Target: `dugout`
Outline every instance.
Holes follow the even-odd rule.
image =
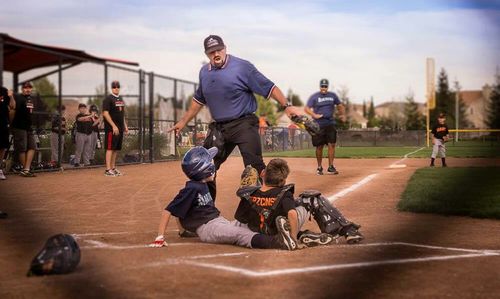
[[[144,71],[139,68],[139,63],[120,59],[99,57],[80,50],[36,44],[15,38],[5,33],[0,33],[0,82],[2,86],[11,87],[16,93],[25,81],[35,81],[44,77],[51,78],[57,91],[57,95],[51,95],[52,99],[57,99],[59,111],[47,112],[39,111],[38,115],[49,117],[56,113],[61,115],[60,106],[70,99],[80,102],[89,101],[98,97],[103,98],[107,95],[109,82],[113,80],[119,80],[125,88],[120,95],[126,99],[127,105],[127,120],[132,133],[125,140],[127,150],[120,153],[119,159],[123,162],[150,162],[172,158],[176,158],[180,153],[178,146],[179,142],[165,131],[187,110],[191,98],[197,87],[197,83],[189,81]],[[190,136],[198,136],[209,120],[207,110],[192,121],[183,134]],[[102,87],[101,91],[85,89],[74,91],[69,87],[74,86],[75,76],[79,72],[80,79],[92,80],[88,87],[94,88],[98,82]],[[59,156],[58,164],[68,163],[67,150],[65,150],[64,157]],[[46,95],[41,94],[40,98],[44,99]],[[78,85],[86,85],[86,81]],[[101,160],[99,164],[105,162]]]

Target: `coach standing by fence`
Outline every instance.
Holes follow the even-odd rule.
[[[23,167],[23,170],[21,170],[20,175],[24,177],[32,177],[36,176],[31,170],[31,163],[34,157],[35,151],[37,146],[34,134],[32,128],[32,116],[35,106],[32,96],[32,84],[29,82],[25,82],[22,87],[22,94],[15,94],[16,108],[13,120],[11,126],[11,130],[14,137],[14,146],[15,152],[19,153],[19,160]]]
[[[262,156],[262,151],[259,133],[259,121],[255,113],[257,106],[257,101],[253,94],[254,92],[267,98],[271,97],[277,101],[289,116],[299,113],[296,107],[290,105],[280,89],[276,85],[257,70],[254,65],[247,61],[231,55],[226,54],[226,47],[221,37],[214,35],[210,35],[204,41],[205,53],[211,62],[202,67],[199,74],[199,86],[192,100],[190,107],[182,119],[168,131],[174,130],[178,133],[205,105],[209,108],[211,115],[215,122],[210,125],[210,132],[205,141],[204,147],[218,146],[219,154],[213,159],[217,170],[225,160],[237,145],[243,158],[244,165],[250,164],[260,172],[265,168]],[[216,195],[215,181],[208,184],[213,200]]]
[[[104,99],[102,108],[105,127],[106,168],[105,173],[106,176],[119,176],[123,174],[116,168],[116,163],[117,153],[121,150],[124,133],[128,133],[128,127],[125,120],[125,104],[122,97],[119,95],[120,91],[120,83],[114,80],[111,84],[112,93]]]

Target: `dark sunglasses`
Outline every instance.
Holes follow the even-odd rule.
[[[321,86],[319,87],[321,88],[328,88],[328,86],[323,85]]]

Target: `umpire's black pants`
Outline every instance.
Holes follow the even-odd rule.
[[[222,155],[218,155],[213,159],[217,170],[220,168],[221,164],[223,164],[237,145],[242,156],[244,165],[243,164],[242,172],[246,165],[252,165],[259,173],[266,168],[262,156],[262,151],[261,142],[258,130],[259,126],[259,122],[257,116],[254,114],[250,114],[231,121],[216,123],[216,129],[222,134],[224,143],[223,146]],[[214,201],[216,197],[216,182],[215,181],[208,183],[209,190]]]

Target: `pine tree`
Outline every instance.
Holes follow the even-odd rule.
[[[366,102],[367,101],[363,100],[363,109],[362,113],[364,114],[362,114],[365,119],[367,116],[367,111]]]
[[[418,105],[414,100],[414,95],[411,91],[406,97],[405,110],[405,114],[406,120],[405,124],[406,130],[418,130],[425,129],[425,123],[424,119],[422,115],[418,110]]]
[[[449,88],[448,76],[444,68],[440,72],[438,78],[438,84],[436,94],[436,104],[435,109],[431,110],[430,117],[431,123],[437,120],[437,116],[441,113],[446,113],[448,120],[448,124],[450,124],[450,120],[451,116],[450,112],[450,106],[452,102],[452,94]]]
[[[373,97],[371,97],[371,100],[369,109],[367,115],[368,120],[367,125],[368,128],[372,128],[377,126],[377,120],[375,116],[375,111]]]
[[[497,71],[495,77],[495,82],[493,86],[492,91],[490,95],[488,107],[487,112],[487,123],[489,128],[496,129],[500,129],[500,73],[497,67]]]

